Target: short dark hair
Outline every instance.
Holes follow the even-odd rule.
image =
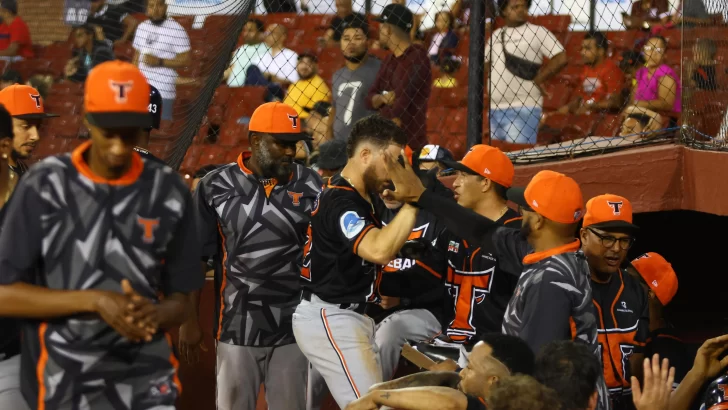
[[[372,143],[385,149],[390,144],[397,144],[403,146],[407,144],[407,138],[405,132],[392,121],[377,114],[374,114],[361,119],[354,124],[350,134],[346,149],[348,158],[352,158],[357,148],[361,143],[366,142]]]
[[[652,119],[652,117],[646,114],[637,113],[633,113],[633,114],[628,115],[628,118],[632,118],[636,120],[644,127],[646,127],[651,119]]]
[[[14,15],[17,15],[18,11],[17,8],[17,4],[16,0],[1,0],[0,3],[0,7],[5,9],[7,10]]]
[[[20,73],[14,70],[10,69],[9,69],[4,72],[0,78],[0,81],[6,82],[10,82],[14,84],[21,84],[24,82]]]
[[[660,35],[652,35],[654,36],[650,36],[647,41],[648,41],[651,39],[660,39],[665,46],[666,49],[669,45],[668,42],[666,38]]]
[[[93,35],[95,34],[95,31],[93,26],[89,24],[82,24],[84,25],[80,25],[73,27],[74,31],[76,30],[80,30],[84,31],[88,34]]]
[[[537,356],[534,377],[544,385],[555,390],[561,399],[563,410],[576,410],[585,409],[588,405],[590,398],[596,390],[598,381],[603,372],[600,362],[594,353],[584,344],[571,341],[555,341],[544,346]]]
[[[249,19],[247,23],[254,23],[256,27],[257,32],[259,33],[264,31],[265,27],[264,23],[259,19],[255,18],[251,19]]]
[[[10,138],[14,138],[13,126],[12,122],[12,118],[10,114],[4,106],[0,103],[0,139]]]
[[[511,0],[497,0],[497,3],[499,14],[502,15],[505,9],[508,5]],[[526,1],[527,5],[527,8],[530,9],[532,4],[532,0],[528,0]]]
[[[600,48],[606,51],[609,43],[607,38],[602,32],[598,31],[593,31],[587,33],[584,38],[584,40],[589,40],[591,39],[595,41],[597,48]]]
[[[519,374],[532,375],[534,370],[535,362],[535,356],[533,351],[523,339],[515,336],[498,333],[486,333],[479,340],[488,344],[492,350],[491,356],[503,363],[509,369],[512,374]]]

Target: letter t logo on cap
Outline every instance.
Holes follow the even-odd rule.
[[[29,94],[30,98],[34,100],[36,108],[39,109],[41,108],[41,96],[38,94]]]
[[[609,201],[607,202],[613,209],[614,216],[615,215],[620,215],[621,213],[621,209],[623,205],[623,202],[621,201],[615,202]]]
[[[121,104],[126,103],[128,98],[128,94],[131,90],[133,85],[133,81],[121,82],[116,81],[112,80],[109,80],[109,85],[113,92],[114,92],[114,96],[117,103]]]

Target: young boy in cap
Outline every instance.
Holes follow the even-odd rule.
[[[302,410],[306,408],[307,361],[296,342],[292,329],[292,315],[300,300],[299,278],[308,224],[323,183],[319,175],[310,169],[294,162],[296,144],[309,138],[303,131],[303,125],[294,108],[282,103],[272,102],[259,106],[252,115],[249,125],[250,151],[242,152],[236,162],[222,166],[210,172],[199,182],[195,194],[195,202],[200,234],[203,241],[203,261],[212,256],[217,265],[215,271],[215,314],[217,349],[217,404],[222,409],[255,409],[261,383],[265,383],[267,404],[271,410]],[[184,359],[194,363],[202,334],[196,313],[180,330],[180,353]],[[192,303],[196,308],[199,293],[195,291]],[[200,278],[205,276],[206,265],[197,273]]]
[[[598,324],[599,342],[602,347],[602,360],[604,376],[611,396],[614,409],[633,409],[630,380],[632,375],[641,378],[644,356],[644,347],[649,334],[649,308],[647,294],[638,281],[622,269],[628,251],[634,243],[634,236],[639,228],[632,223],[632,205],[627,198],[611,194],[605,194],[594,197],[587,202],[583,225],[580,231],[581,247],[589,265],[593,302],[596,312]]]
[[[199,275],[199,247],[189,191],[180,177],[168,167],[141,158],[134,150],[144,128],[152,125],[148,110],[149,87],[142,73],[130,63],[115,61],[100,64],[91,71],[85,83],[85,123],[92,139],[68,154],[50,157],[33,166],[16,187],[0,237],[0,316],[23,318],[24,322],[21,374],[21,388],[26,401],[36,409],[75,409],[84,407],[123,410],[173,407],[181,390],[176,374],[177,362],[165,330],[182,322],[188,310],[188,293],[201,287],[204,279]]]
[[[20,177],[27,171],[28,167],[23,161],[29,158],[40,138],[39,131],[45,118],[55,117],[59,115],[46,113],[43,99],[37,89],[26,85],[17,84],[4,88],[0,93],[0,104],[4,105],[13,118],[13,153],[8,159],[8,163],[11,170]]]

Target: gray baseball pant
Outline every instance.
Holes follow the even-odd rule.
[[[28,410],[29,408],[20,391],[20,354],[0,362],[0,409],[24,410]]]
[[[217,393],[216,398],[218,410],[255,410],[261,383],[265,385],[266,401],[270,410],[306,410],[306,395],[308,364],[306,359],[296,344],[273,347],[260,347],[240,346],[217,342],[217,362],[216,367]]]

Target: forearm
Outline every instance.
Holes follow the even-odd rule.
[[[669,410],[685,410],[689,409],[692,403],[698,394],[705,380],[697,374],[691,369],[680,383],[677,389],[672,394],[669,403]]]
[[[18,45],[17,43],[11,43],[6,49],[2,50],[0,50],[0,56],[15,56],[17,55]]]
[[[566,66],[568,62],[564,53],[560,53],[543,66],[534,80],[534,84],[535,83],[539,85],[543,84],[550,79],[559,72]]]
[[[132,38],[137,26],[137,20],[131,17],[127,17],[127,18],[125,22],[125,30],[121,38],[119,39],[122,41],[128,41]]]
[[[418,387],[400,390],[389,390],[370,393],[375,404],[403,410],[465,410],[467,407],[467,397],[461,392],[452,388],[444,387]]]
[[[390,381],[377,384],[371,387],[370,391],[381,390],[392,390],[415,387],[433,386],[448,387],[456,387],[460,380],[459,374],[454,372],[437,372],[427,371],[406,376]]]
[[[182,53],[184,54],[179,54],[172,59],[161,59],[162,65],[163,67],[175,69],[182,68],[186,67],[189,63],[188,53]]]
[[[620,96],[617,94],[611,94],[606,98],[593,104],[593,107],[596,109],[610,110],[611,109],[619,109],[621,106]]]
[[[479,245],[490,244],[492,232],[498,225],[493,221],[469,209],[462,207],[453,200],[436,194],[429,190],[425,190],[416,204],[423,209],[430,212],[443,221],[448,230],[458,237]]]
[[[181,325],[190,315],[191,308],[189,307],[190,299],[187,294],[179,293],[173,293],[173,294],[161,301],[158,307],[158,313],[159,327],[163,329],[167,329]]]
[[[78,314],[95,312],[95,303],[100,297],[99,292],[92,290],[57,290],[19,282],[14,284],[0,286],[0,317],[11,317],[37,319],[63,317]]]
[[[401,248],[407,240],[415,224],[418,211],[415,207],[409,204],[405,204],[390,223],[377,232],[373,242],[371,242],[377,249],[372,253],[378,256],[377,259],[382,259],[372,262],[385,264],[394,259]]]

